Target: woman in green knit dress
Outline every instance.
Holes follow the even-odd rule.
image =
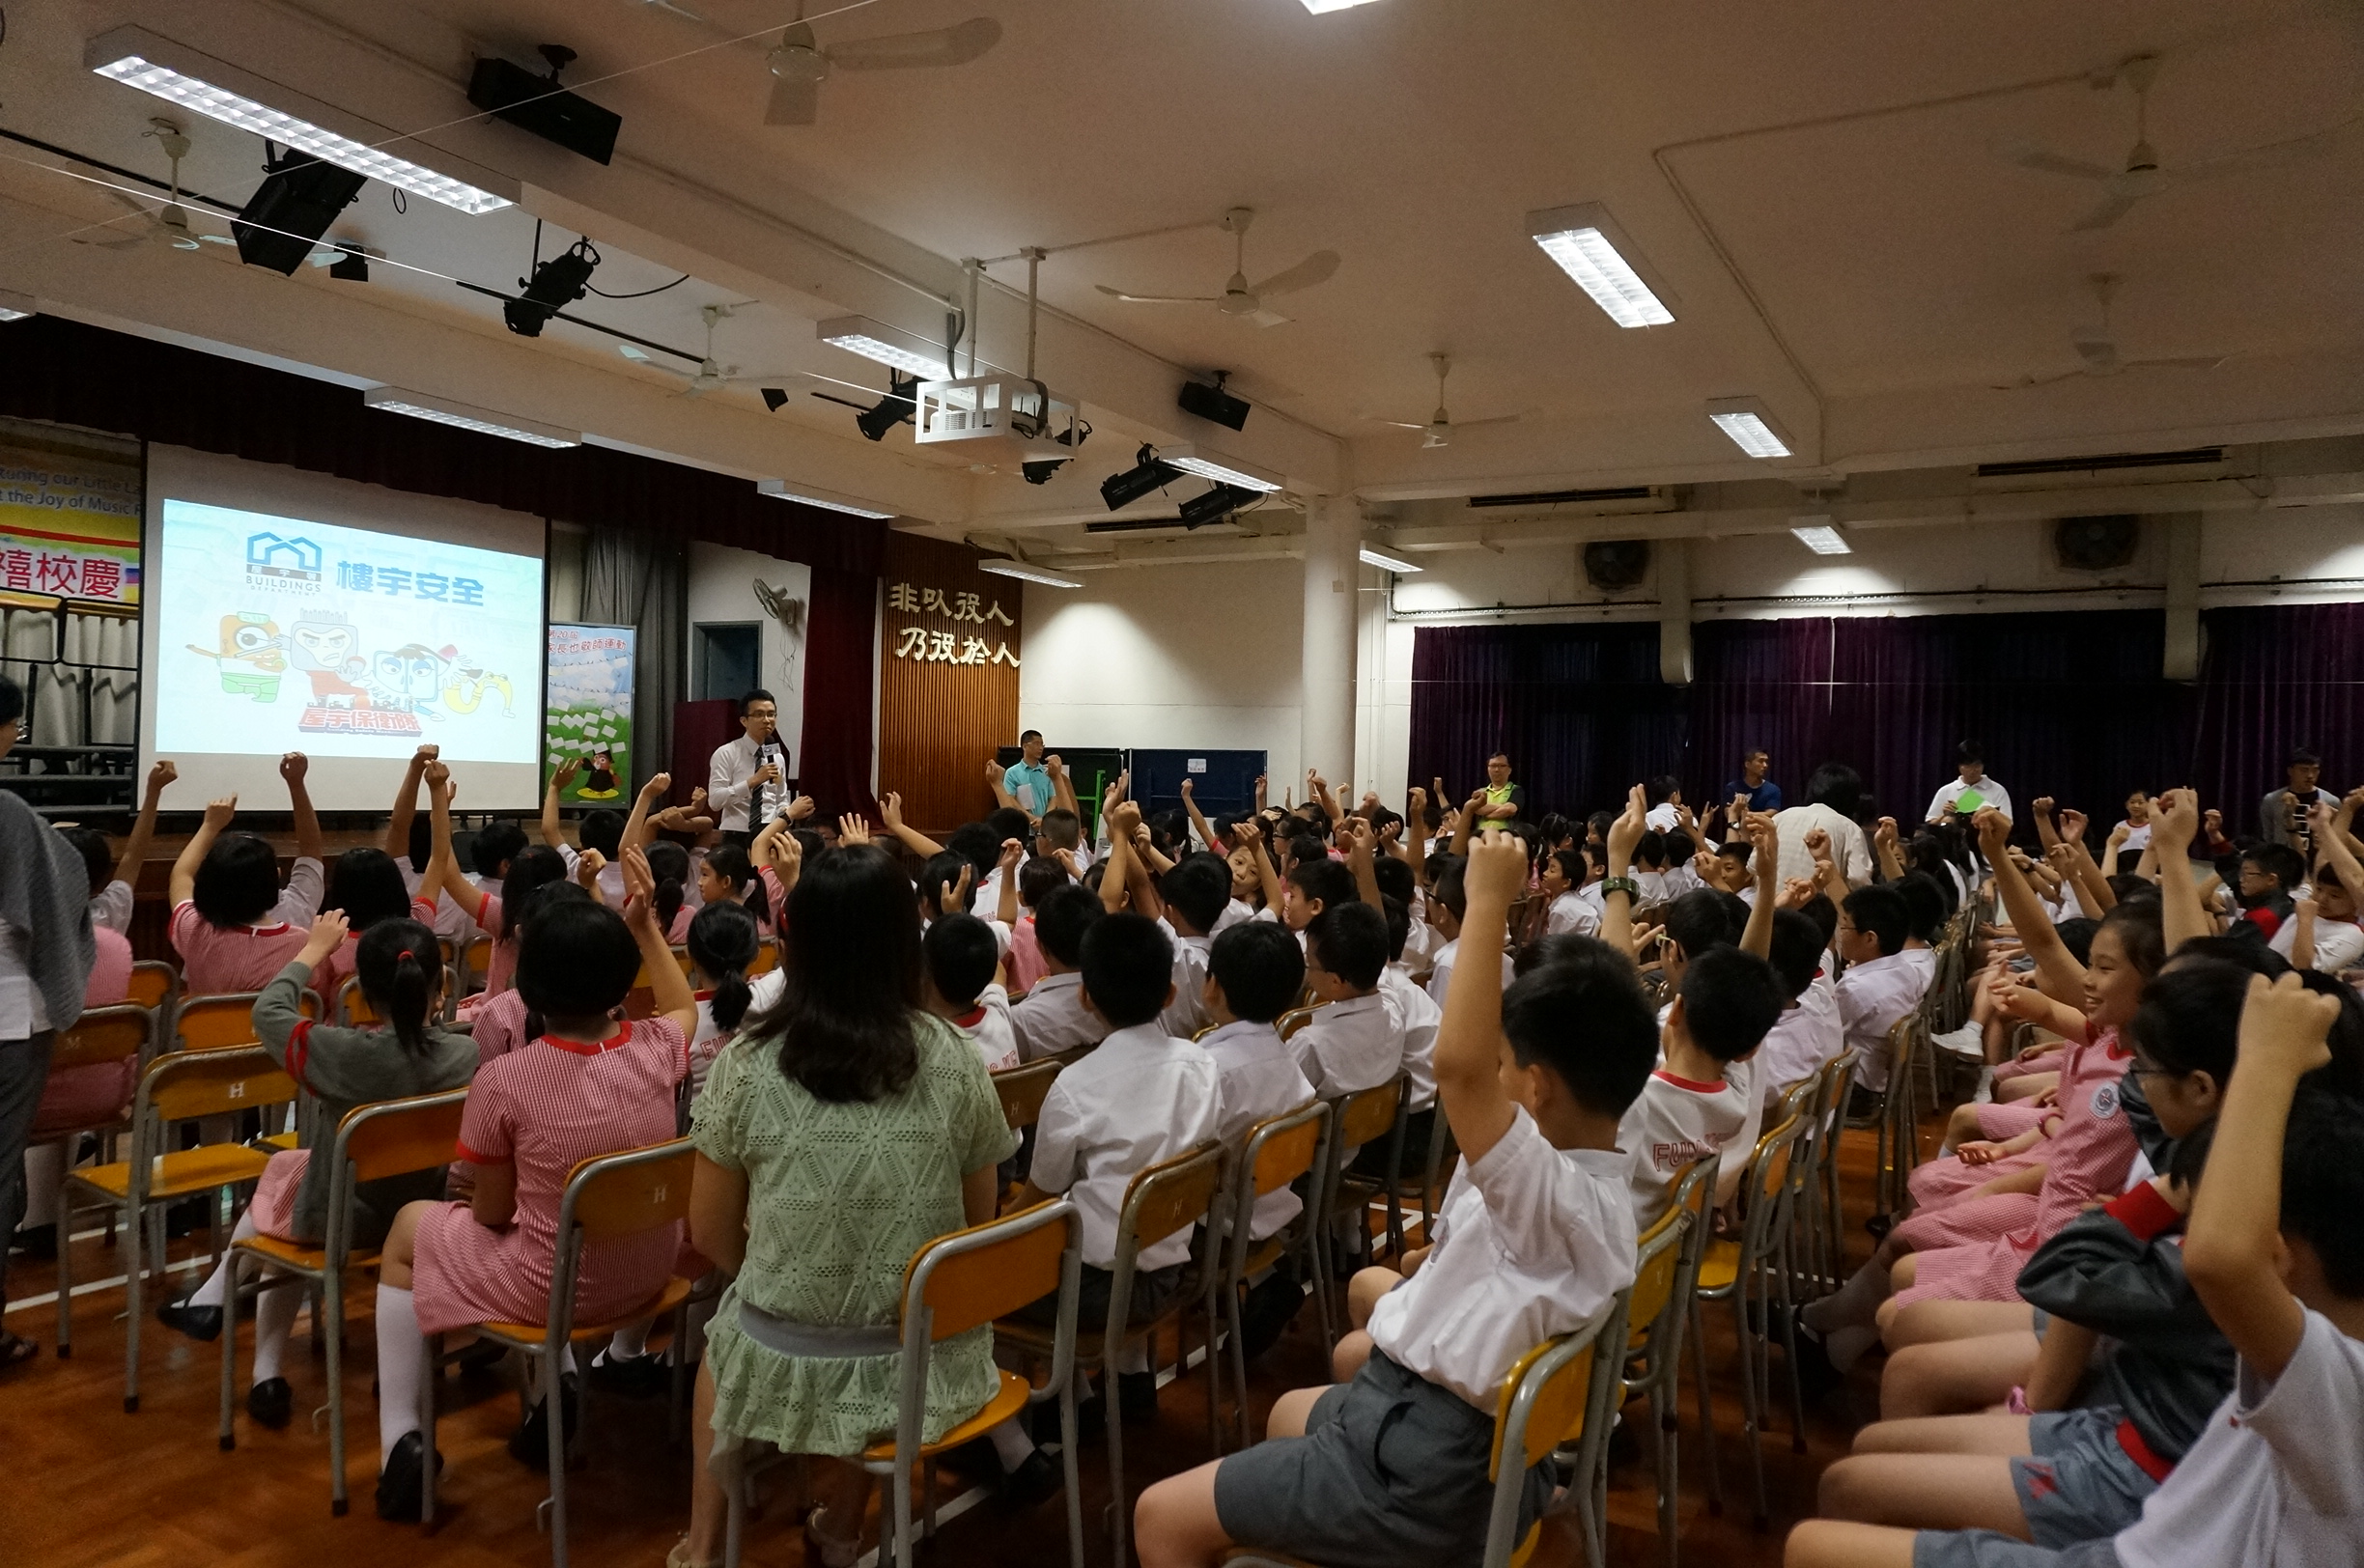
[[[978,1054],[956,1030],[919,1008],[920,933],[908,880],[884,851],[861,845],[809,861],[788,901],[784,995],[747,1021],[716,1061],[693,1116],[697,1159],[690,1217],[695,1247],[734,1278],[718,1304],[698,1376],[691,1531],[669,1559],[676,1568],[718,1562],[727,1501],[717,1473],[729,1473],[750,1441],[813,1459],[810,1488],[820,1507],[806,1525],[819,1561],[853,1562],[869,1485],[858,1455],[895,1426],[900,1364],[895,1329],[906,1264],[925,1242],[995,1217],[999,1164],[1018,1147]],[[990,1326],[937,1345],[931,1358],[925,1437],[930,1442],[977,1412],[998,1390]]]

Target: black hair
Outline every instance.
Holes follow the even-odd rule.
[[[2273,980],[2293,967],[2284,957],[2255,936],[2225,934],[2189,938],[2178,946],[2170,961],[2180,966],[2186,960],[2197,959],[2220,960]]]
[[[1432,872],[1427,900],[1442,907],[1459,920],[1466,911],[1466,857],[1444,855],[1446,865]]]
[[[1557,864],[1572,887],[1583,886],[1587,877],[1587,859],[1582,854],[1574,850],[1556,851],[1550,858]]]
[[[1667,838],[1654,828],[1644,832],[1636,842],[1633,858],[1637,865],[1653,869],[1662,868],[1667,864],[1668,856]]]
[[[1309,900],[1318,901],[1327,911],[1358,901],[1360,895],[1354,874],[1342,863],[1332,860],[1325,854],[1301,861],[1290,869],[1287,879]]]
[[[1735,947],[1719,946],[1694,958],[1685,968],[1679,991],[1686,1029],[1703,1050],[1722,1063],[1733,1061],[1756,1050],[1781,1014],[1786,997],[1772,966],[1764,959]]]
[[[783,1075],[824,1104],[870,1103],[904,1090],[918,1071],[918,1054],[912,1016],[919,1001],[920,927],[910,884],[893,856],[880,846],[844,847],[804,868],[787,900],[785,987],[778,1001],[746,1022],[749,1033],[781,1035],[777,1061]]]
[[[1367,904],[1354,901],[1327,909],[1306,927],[1308,955],[1317,958],[1322,967],[1359,992],[1375,987],[1389,960],[1385,913]]]
[[[432,857],[433,848],[433,823],[429,816],[413,815],[408,833],[407,854],[413,873],[424,873]]]
[[[1382,894],[1382,909],[1387,924],[1389,941],[1388,954],[1390,963],[1399,962],[1409,936],[1411,919],[1408,902],[1392,894]]]
[[[1666,935],[1681,947],[1686,957],[1695,959],[1714,946],[1730,944],[1736,939],[1723,895],[1712,888],[1695,888],[1673,901],[1666,909],[1663,919]]]
[[[1024,843],[1032,835],[1033,822],[1023,809],[1015,807],[997,807],[985,820],[986,826],[999,842],[1014,838]]]
[[[1395,855],[1391,854],[1374,857],[1374,877],[1383,897],[1393,897],[1409,904],[1417,885],[1417,879],[1410,863]]]
[[[103,832],[94,828],[76,826],[57,829],[83,860],[93,897],[102,891],[113,878],[114,859],[111,842]],[[135,877],[139,868],[128,868]]]
[[[2151,979],[2126,1032],[2144,1063],[2180,1078],[2206,1071],[2221,1090],[2229,1080],[2236,1063],[2238,1027],[2253,971],[2216,957],[2183,960]]]
[[[1807,803],[1824,805],[1850,820],[1856,820],[1861,809],[1863,787],[1861,776],[1854,769],[1843,763],[1825,762],[1817,767],[1809,778],[1806,793]]]
[[[760,924],[773,923],[769,891],[760,875],[753,866],[745,849],[733,844],[723,844],[709,851],[705,864],[731,886],[733,898],[747,908]]]
[[[2320,1072],[2301,1081],[2294,1097],[2285,1132],[2279,1226],[2285,1234],[2304,1241],[2317,1256],[2329,1289],[2345,1300],[2364,1299],[2364,1101],[2322,1082]]]
[[[470,850],[471,862],[477,875],[486,878],[503,877],[506,864],[526,848],[528,841],[523,829],[518,823],[503,820],[490,824],[474,833]]]
[[[1305,957],[1293,936],[1275,921],[1242,921],[1216,938],[1209,950],[1208,972],[1223,991],[1225,1006],[1237,1019],[1269,1023],[1294,1005],[1304,984]]]
[[[1513,957],[1513,978],[1523,977],[1533,970],[1551,964],[1565,963],[1584,964],[1593,962],[1595,954],[1622,955],[1596,937],[1572,932],[1547,935],[1522,947]]]
[[[1799,910],[1776,910],[1770,937],[1769,960],[1787,996],[1801,996],[1818,970],[1830,938],[1815,920]]]
[[[1502,997],[1502,1027],[1519,1066],[1543,1065],[1559,1077],[1579,1106],[1598,1115],[1620,1118],[1642,1091],[1658,1058],[1657,1019],[1629,959],[1602,942],[1592,941],[1517,977]]]
[[[830,846],[816,829],[796,827],[788,830],[788,835],[796,841],[800,849],[802,861],[806,864],[829,850]]]
[[[2286,755],[2285,767],[2311,766],[2321,766],[2321,758],[2315,751],[2303,744],[2292,748]]]
[[[322,908],[343,910],[352,931],[361,932],[383,920],[407,918],[412,902],[397,863],[380,848],[354,848],[345,851],[330,864]]]
[[[200,915],[218,929],[252,924],[270,911],[281,895],[276,853],[267,841],[253,834],[224,832],[211,845],[195,872],[192,900]]]
[[[1385,806],[1379,806],[1368,811],[1366,819],[1370,825],[1375,838],[1384,834],[1390,826],[1404,826],[1404,820],[1400,814]]]
[[[713,983],[710,1011],[717,1025],[726,1031],[736,1031],[747,1009],[752,995],[746,973],[760,952],[760,936],[755,920],[743,906],[726,902],[703,906],[691,920],[686,944],[693,966]]]
[[[1100,894],[1112,863],[1111,856],[1101,856],[1086,867],[1080,878],[1081,885],[1096,897]]]
[[[990,925],[971,914],[955,913],[943,915],[927,928],[922,939],[923,960],[927,973],[939,995],[951,1007],[966,1010],[992,982],[999,962],[999,944]]]
[[[1097,1013],[1113,1030],[1144,1024],[1156,1020],[1167,1005],[1172,983],[1172,945],[1162,929],[1145,915],[1118,910],[1091,923],[1082,938],[1079,967],[1083,974],[1083,989]]]
[[[1652,806],[1664,803],[1680,791],[1680,780],[1671,773],[1651,776],[1646,783],[1646,794],[1648,804]]]
[[[1029,910],[1037,909],[1046,896],[1062,886],[1071,885],[1073,881],[1062,863],[1050,856],[1039,856],[1025,861],[1020,868],[1018,885],[1021,902]]]
[[[390,1025],[399,1043],[417,1055],[429,1052],[428,1023],[443,973],[438,940],[429,928],[407,916],[377,921],[362,934],[355,952],[354,972],[364,998]]]
[[[4,674],[0,674],[0,725],[20,720],[25,710],[25,697],[22,687]]]
[[[2241,859],[2274,878],[2280,889],[2286,891],[2296,886],[2306,879],[2305,861],[2295,849],[2283,844],[2260,844],[2241,852]]]
[[[2089,917],[2077,916],[2056,923],[2055,930],[2065,947],[2080,966],[2089,966],[2091,945],[2095,933],[2098,931],[2099,921]]]
[[[943,909],[942,892],[957,885],[965,873],[969,878],[969,885],[961,897],[961,912],[970,912],[974,908],[977,879],[972,862],[961,854],[948,850],[928,858],[917,877],[917,895],[922,910],[923,923],[938,916]]]
[[[512,859],[499,895],[502,907],[501,930],[493,935],[501,940],[512,939],[524,916],[527,901],[535,891],[547,883],[565,881],[565,862],[555,848],[546,845],[531,845],[518,853]]]
[[[1082,822],[1077,812],[1061,807],[1054,807],[1043,814],[1036,826],[1036,832],[1055,848],[1074,849],[1080,847],[1082,840]]]
[[[624,815],[611,809],[600,808],[586,813],[577,824],[577,836],[580,849],[598,851],[605,861],[614,862],[619,858],[621,840],[625,823]]]
[[[1081,964],[1084,938],[1089,928],[1106,913],[1100,898],[1080,884],[1068,883],[1039,898],[1034,905],[1037,939],[1042,950],[1071,969]]]
[[[669,934],[687,896],[687,886],[690,872],[689,851],[677,844],[659,841],[647,846],[644,853],[654,882],[653,910],[659,929]]]
[[[1726,839],[1717,850],[1719,856],[1731,859],[1744,868],[1750,865],[1754,845],[1747,840],[1734,836]]]
[[[1984,760],[1983,749],[1976,741],[1964,740],[1957,745],[1956,753],[1956,765],[1978,765],[1983,768]]]
[[[1697,845],[1691,834],[1679,827],[1661,834],[1662,850],[1664,863],[1670,866],[1688,863],[1696,852]]]
[[[2146,977],[2157,974],[2164,963],[2163,915],[2160,905],[2154,901],[2137,901],[2119,904],[2106,913],[2096,929],[2113,932],[2129,965]]]
[[[1915,870],[1892,884],[1907,910],[1910,936],[1926,942],[1934,942],[1940,936],[1949,914],[1947,898],[1937,880],[1927,872]]]
[[[1881,956],[1891,956],[1901,950],[1910,927],[1909,910],[1902,897],[1889,886],[1871,885],[1854,889],[1843,900],[1844,912],[1858,932],[1868,932],[1875,938]]]
[[[749,708],[758,701],[774,703],[776,710],[776,700],[768,689],[758,687],[747,690],[740,699],[738,706],[738,716],[744,719]]]
[[[1030,739],[1038,740],[1042,738],[1040,730],[1032,729],[1024,730],[1019,738],[1019,742],[1022,748],[1025,742]]]
[[[1177,848],[1187,846],[1191,840],[1191,827],[1187,813],[1178,807],[1152,814],[1145,820],[1154,845],[1171,858]]]
[[[636,940],[619,913],[587,899],[545,902],[519,930],[516,987],[530,1011],[546,1019],[587,1020],[605,1016],[624,1001],[638,974],[640,959]]]
[[[1830,947],[1835,938],[1839,913],[1838,908],[1826,893],[1817,891],[1801,906],[1798,911],[1814,922],[1821,934],[1823,947]]]
[[[1163,876],[1159,885],[1160,894],[1168,909],[1180,915],[1197,935],[1208,935],[1230,902],[1230,876],[1227,862],[1221,856],[1202,852],[1190,854]]]
[[[1543,814],[1536,826],[1537,834],[1547,848],[1556,851],[1563,844],[1576,838],[1576,824],[1560,812],[1554,811]]]

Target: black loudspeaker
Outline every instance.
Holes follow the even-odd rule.
[[[1593,588],[1606,592],[1623,591],[1638,586],[1646,575],[1650,560],[1650,544],[1646,541],[1593,541],[1583,546],[1582,560],[1587,579]]]
[[[343,209],[354,201],[367,177],[290,149],[267,168],[269,172],[231,225],[241,261],[291,275],[310,256],[319,239]]]
[[[2124,569],[2132,563],[2140,543],[2140,520],[2137,515],[2122,514],[2067,518],[2056,520],[2053,540],[2059,564],[2065,569],[2085,572],[2103,572]]]
[[[605,165],[610,162],[621,123],[618,115],[556,86],[554,78],[541,78],[502,58],[482,58],[475,65],[467,94],[470,103],[569,151]]]
[[[1235,431],[1242,431],[1252,405],[1218,387],[1193,381],[1186,381],[1177,395],[1177,406],[1185,411]]]

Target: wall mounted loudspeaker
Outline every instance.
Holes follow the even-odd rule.
[[[1651,557],[1651,548],[1648,541],[1593,541],[1583,546],[1582,560],[1587,580],[1593,588],[1605,592],[1618,592],[1638,587],[1646,576]]]
[[[2121,514],[2064,518],[2055,522],[2054,541],[2058,563],[2067,570],[2097,573],[2122,569],[2131,565],[2140,543],[2140,519],[2136,515]]]

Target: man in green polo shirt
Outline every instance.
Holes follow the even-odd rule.
[[[1484,820],[1506,823],[1521,818],[1525,813],[1526,796],[1523,787],[1510,781],[1511,765],[1506,753],[1497,752],[1488,759],[1487,768],[1488,782],[1483,791],[1484,799],[1478,814]]]
[[[1021,760],[1009,766],[1002,774],[1003,786],[1012,798],[1030,817],[1038,819],[1050,808],[1055,797],[1054,785],[1043,761],[1045,746],[1040,731],[1027,729],[1020,738]]]

